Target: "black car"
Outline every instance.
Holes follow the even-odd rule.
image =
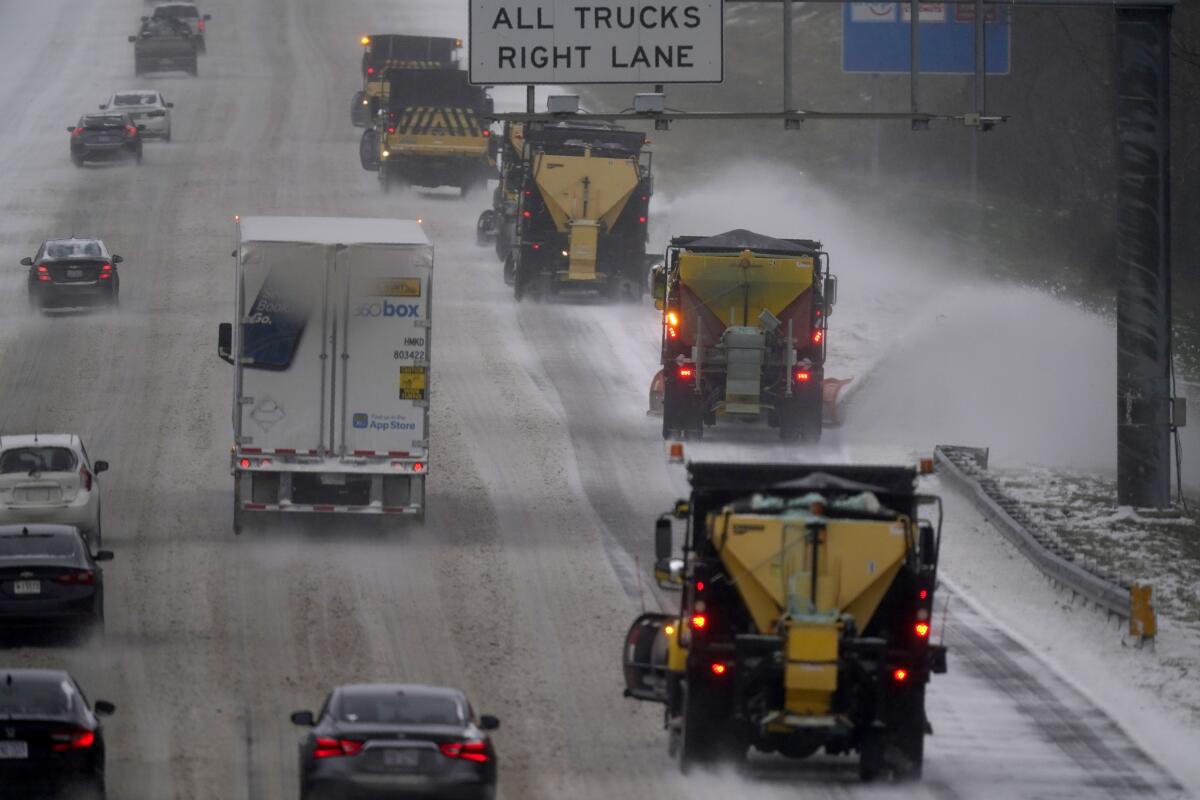
[[[29,268],[27,284],[30,307],[36,310],[52,307],[74,307],[99,304],[114,308],[119,304],[120,279],[117,266],[124,261],[121,256],[109,252],[103,241],[98,239],[74,237],[70,239],[48,240],[41,244],[35,256],[22,259],[20,263]]]
[[[76,681],[67,673],[59,670],[0,668],[0,798],[35,798],[50,790],[64,797],[100,800],[105,797],[105,749],[102,726],[98,717],[112,714],[116,708],[110,703],[98,699],[91,707]]]
[[[77,125],[67,127],[70,137],[70,152],[72,163],[81,168],[88,161],[121,161],[133,159],[138,165],[142,163],[143,153],[142,126],[137,125],[127,113],[111,113],[83,116]]]
[[[301,800],[373,800],[377,798],[441,798],[445,800],[491,800],[495,797],[497,768],[495,751],[487,732],[499,728],[499,720],[484,714],[477,722],[465,694],[455,689],[409,684],[363,684],[335,687],[316,716],[308,710],[292,713],[292,723],[313,728],[300,743],[300,774]]]
[[[74,525],[32,524],[0,525],[0,630],[22,627],[88,629],[103,631],[104,622],[103,572],[98,562],[112,560],[112,552],[102,550],[93,555],[79,530]]]

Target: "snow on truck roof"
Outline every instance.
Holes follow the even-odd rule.
[[[420,224],[415,221],[377,218],[291,217],[242,217],[240,221],[241,237],[242,242],[289,242],[326,245],[381,244],[396,244],[430,246],[430,242]]]

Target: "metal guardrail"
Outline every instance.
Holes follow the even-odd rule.
[[[1129,621],[1129,633],[1140,640],[1154,638],[1156,628],[1151,587],[1146,583],[1124,581],[1120,575],[1081,562],[1058,536],[1039,525],[1026,505],[1008,496],[997,482],[987,474],[988,449],[940,445],[935,448],[935,460],[942,475],[950,478],[1013,545],[1052,581],[1113,616]]]

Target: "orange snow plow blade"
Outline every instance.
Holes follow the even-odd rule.
[[[839,404],[840,393],[845,386],[851,383],[853,379],[825,378],[822,385],[823,399],[823,413],[825,425],[840,426],[843,421]],[[650,386],[648,398],[648,416],[662,416],[664,400],[664,383],[663,372],[661,369],[653,378]]]

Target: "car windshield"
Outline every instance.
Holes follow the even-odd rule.
[[[17,534],[0,536],[0,560],[13,559],[43,558],[73,560],[79,555],[79,549],[74,537],[66,534]]]
[[[129,94],[119,94],[114,97],[112,105],[117,106],[155,105],[158,101],[157,95],[152,93],[131,93]]]
[[[187,18],[194,18],[198,17],[198,10],[193,6],[163,6],[155,9],[153,17]]]
[[[342,695],[338,710],[338,718],[347,722],[403,724],[458,725],[462,722],[458,701],[453,697],[444,695],[413,694],[396,691],[372,690],[350,690]]]
[[[75,455],[70,449],[62,447],[51,447],[29,446],[9,449],[0,454],[0,474],[52,472],[71,472],[77,467],[77,461]]]
[[[101,130],[119,128],[124,127],[125,121],[123,117],[119,116],[107,116],[105,117],[88,117],[83,120],[83,127],[89,130]]]
[[[76,694],[67,682],[47,677],[9,677],[0,677],[0,718],[21,718],[62,717],[71,715]]]
[[[61,242],[48,242],[45,251],[45,257],[51,259],[82,258],[98,258],[103,256],[102,246],[97,241],[63,241]],[[3,471],[1,466],[0,471]]]

